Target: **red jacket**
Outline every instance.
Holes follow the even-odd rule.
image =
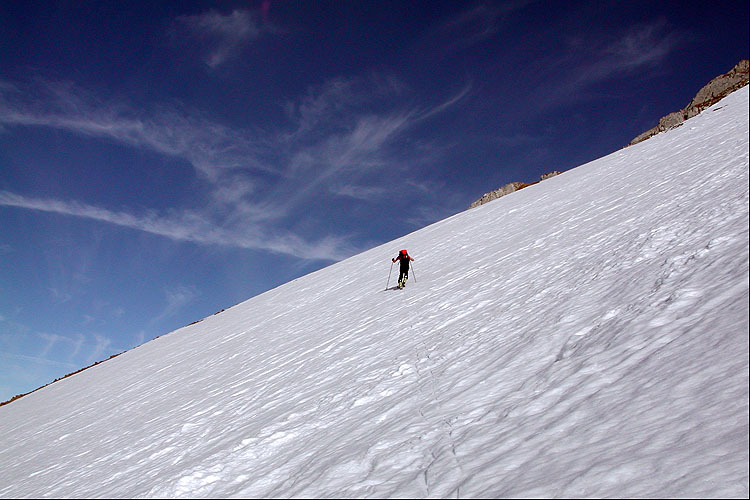
[[[392,262],[401,261],[401,266],[404,267],[408,267],[409,263],[409,261],[414,261],[414,259],[407,254],[409,253],[400,253],[397,257],[392,259]]]

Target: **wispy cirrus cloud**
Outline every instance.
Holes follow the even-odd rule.
[[[193,167],[204,186],[204,203],[197,208],[134,212],[115,210],[80,202],[25,196],[8,191],[0,192],[0,205],[10,206],[89,219],[163,236],[174,240],[275,252],[307,259],[327,259],[331,255],[343,255],[354,250],[345,236],[329,236],[308,240],[283,229],[282,218],[293,217],[302,201],[329,196],[371,200],[387,191],[371,181],[365,191],[361,180],[367,176],[403,163],[403,151],[395,146],[418,124],[456,105],[470,92],[470,85],[440,103],[420,107],[410,102],[408,87],[394,77],[371,74],[368,78],[336,78],[310,91],[298,101],[288,105],[288,128],[271,132],[239,129],[211,121],[197,113],[178,108],[144,110],[123,102],[103,99],[70,83],[40,82],[26,85],[5,83],[0,89],[0,125],[54,128],[85,136],[108,139],[139,149],[145,149],[181,159]]]
[[[685,37],[677,30],[672,28],[661,20],[627,27],[613,33],[599,34],[589,34],[573,37],[560,44],[559,50],[534,63],[530,72],[541,84],[533,90],[534,96],[525,99],[539,110],[545,110],[551,107],[569,104],[590,95],[590,89],[594,86],[606,83],[623,76],[631,76],[639,72],[646,75],[658,68],[673,51],[683,43]]]
[[[316,242],[309,242],[302,238],[289,234],[274,235],[269,229],[259,225],[247,224],[235,227],[225,227],[219,226],[205,214],[195,211],[181,211],[170,216],[166,216],[152,212],[140,216],[124,212],[119,212],[74,201],[66,201],[28,197],[0,190],[0,205],[40,211],[83,218],[108,223],[165,237],[173,240],[267,251],[308,259],[328,259],[335,251],[347,248],[348,244],[344,238],[326,237]]]
[[[78,360],[88,364],[98,361],[111,354],[112,350],[111,340],[101,335],[96,334],[86,335],[80,333],[70,337],[58,334],[40,333],[36,333],[37,336],[42,339],[41,351],[33,359],[37,362],[56,364],[58,363],[49,359],[63,353],[68,362],[63,364],[73,366],[72,364],[81,354],[85,353],[87,358]]]
[[[310,91],[297,102],[287,103],[287,113],[290,125],[287,131],[271,132],[233,128],[205,118],[196,110],[160,107],[150,110],[139,109],[127,103],[104,99],[69,82],[38,81],[32,84],[18,85],[5,82],[0,87],[0,125],[55,128],[90,137],[105,138],[137,148],[142,148],[185,160],[206,180],[217,185],[216,199],[236,201],[256,188],[249,177],[241,178],[236,171],[249,171],[289,177],[299,175],[299,168],[312,164],[304,158],[316,158],[327,164],[332,161],[336,168],[365,154],[369,155],[406,126],[429,115],[441,112],[466,95],[466,88],[457,96],[426,112],[418,112],[403,105],[397,100],[408,91],[403,83],[390,76],[372,75],[367,78],[335,78]]]
[[[364,168],[377,162],[376,152],[382,151],[384,146],[408,126],[411,120],[411,114],[395,114],[393,115],[371,115],[361,116],[351,128],[340,134],[332,135],[316,148],[320,163],[328,166],[327,170],[320,175],[322,179],[336,172],[346,168]]]
[[[44,344],[41,353],[38,355],[43,358],[47,356],[51,349],[59,342],[64,341],[68,341],[68,338],[57,334],[52,334],[40,333],[39,336],[44,340]]]
[[[290,170],[296,175],[300,170],[325,165],[322,176],[347,168],[365,170],[383,165],[381,155],[387,153],[387,146],[402,137],[420,123],[453,107],[470,94],[473,85],[468,84],[442,102],[423,104],[416,103],[411,90],[404,82],[392,76],[372,74],[365,78],[335,78],[312,90],[297,103],[287,103],[287,113],[293,125],[292,131],[282,136],[282,141],[296,144]]]
[[[331,135],[321,142],[299,150],[291,160],[291,174],[305,179],[294,194],[286,202],[293,205],[306,198],[312,193],[320,190],[321,186],[334,182],[338,183],[353,182],[365,175],[384,168],[390,164],[388,146],[410,123],[410,115],[378,116],[372,115],[360,117],[355,124],[343,132]],[[327,192],[341,193],[340,189]]]
[[[496,6],[480,4],[462,12],[456,16],[446,20],[443,24],[439,26],[438,31],[441,35],[450,36],[453,40],[451,46],[455,48],[465,48],[492,37],[499,32],[498,21],[503,12],[500,8]]]
[[[655,66],[662,62],[682,41],[682,36],[672,30],[661,20],[656,22],[641,24],[632,27],[618,36],[598,43],[587,41],[589,48],[583,52],[588,56],[586,61],[593,61],[580,65],[576,80],[577,84],[582,85],[601,81],[637,70]]]
[[[249,131],[232,128],[201,117],[199,112],[170,108],[158,108],[150,112],[136,108],[126,103],[103,99],[69,82],[39,81],[22,86],[8,83],[0,87],[0,125],[40,126],[64,130],[91,137],[107,138],[135,147],[148,149],[163,154],[184,159],[209,180],[215,179],[225,170],[241,168],[272,172],[274,167],[260,159],[265,148],[263,138]]]
[[[186,45],[189,49],[201,52],[203,62],[212,70],[237,57],[248,43],[259,38],[264,34],[279,31],[276,27],[267,22],[267,6],[263,12],[258,13],[245,9],[237,9],[228,14],[224,14],[215,10],[193,15],[180,16],[175,21],[173,32],[173,38],[181,45]]]
[[[87,363],[91,363],[102,360],[112,353],[113,349],[111,339],[102,335],[97,334],[93,334],[94,344],[93,348],[88,351]]]
[[[6,191],[0,194],[0,204],[90,219],[160,235],[178,241],[189,241],[281,253],[308,259],[327,259],[334,254],[352,250],[344,237],[323,237],[313,243],[269,224],[288,215],[288,208],[272,196],[259,194],[255,173],[269,174],[289,186],[285,190],[294,191],[299,180],[284,174],[282,167],[271,167],[259,158],[276,154],[274,150],[293,151],[300,149],[299,143],[281,149],[278,137],[236,129],[175,109],[151,114],[122,103],[107,102],[68,83],[38,82],[27,86],[5,83],[0,90],[0,125],[55,128],[86,136],[109,139],[137,148],[144,148],[184,160],[193,167],[205,184],[208,203],[196,209],[136,214],[77,202],[23,196]]]
[[[37,356],[26,355],[4,351],[0,351],[0,356],[2,356],[26,362],[29,362],[41,365],[62,367],[70,369],[78,368],[78,365],[70,362],[64,362]]]
[[[305,144],[321,140],[328,136],[351,130],[362,117],[381,113],[385,110],[390,110],[391,115],[393,108],[404,108],[403,100],[407,100],[410,90],[406,84],[394,76],[372,73],[364,77],[334,77],[320,85],[310,87],[302,97],[285,104],[286,113],[291,125],[290,129],[281,133],[279,139],[283,142],[294,142]]]
[[[538,0],[509,0],[511,1],[474,3],[457,13],[440,21],[426,36],[425,44],[433,45],[437,39],[449,54],[461,50],[468,49],[482,42],[492,39],[501,34],[506,18]]]
[[[181,309],[196,299],[200,293],[194,286],[174,286],[172,287],[166,287],[164,291],[166,303],[162,311],[151,320],[150,324],[155,325],[165,319],[173,316],[178,313]]]
[[[329,187],[329,190],[338,196],[351,198],[366,201],[380,199],[387,191],[386,187],[380,186],[369,186],[348,184],[350,185],[333,185]]]

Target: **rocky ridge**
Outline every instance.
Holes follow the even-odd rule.
[[[719,101],[731,93],[748,84],[749,66],[749,60],[745,59],[741,61],[728,72],[718,76],[702,87],[686,107],[678,111],[670,113],[660,119],[657,125],[634,138],[626,147],[643,141],[661,132],[678,127],[686,120],[698,114]],[[549,173],[542,175],[540,181],[530,183],[512,182],[498,189],[484,194],[469,206],[470,209],[524,188],[561,173],[557,170]]]
[[[542,175],[539,181],[531,182],[533,183],[512,182],[496,190],[486,193],[479,199],[472,203],[469,207],[470,209],[506,195],[542,181],[562,173],[558,171],[554,171]]]
[[[713,79],[700,90],[687,106],[680,110],[669,114],[661,118],[656,126],[637,136],[627,146],[641,142],[661,132],[680,126],[684,121],[697,115],[707,108],[716,103],[731,93],[748,84],[749,66],[749,60],[744,59],[728,72]]]

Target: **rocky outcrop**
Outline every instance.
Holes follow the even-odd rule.
[[[633,139],[628,146],[641,142],[659,133],[679,126],[686,120],[696,115],[736,90],[748,84],[749,60],[742,60],[730,71],[713,79],[701,89],[686,107],[678,111],[669,114],[661,118],[656,126]]]
[[[750,61],[742,60],[730,71],[713,79],[701,89],[685,108],[662,117],[656,126],[633,139],[628,146],[641,142],[659,133],[679,126],[686,120],[693,117],[722,99],[731,93],[748,84],[749,66]],[[471,204],[468,208],[473,208],[541,181],[537,181],[529,184],[520,182],[512,182],[496,190],[486,193],[482,197]],[[562,173],[558,171],[555,171],[542,175],[540,180],[544,180]]]
[[[469,207],[469,209],[482,205],[488,202],[506,195],[555,176],[560,174],[562,172],[556,171],[552,171],[541,176],[540,180],[532,183],[512,182],[496,190],[486,193],[479,199],[472,203]]]
[[[484,204],[488,202],[506,195],[516,191],[528,185],[520,182],[512,182],[496,190],[486,193],[479,199],[472,203],[468,208],[473,208]]]
[[[563,172],[557,171],[553,171],[542,175],[540,180],[545,180],[558,175],[562,173]]]

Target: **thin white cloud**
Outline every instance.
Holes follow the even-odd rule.
[[[335,250],[349,247],[345,239],[330,237],[311,243],[293,235],[283,235],[274,236],[272,231],[268,231],[260,226],[248,225],[241,227],[225,228],[217,225],[205,215],[197,212],[185,211],[171,217],[150,212],[142,216],[137,216],[129,213],[112,211],[107,209],[73,201],[66,201],[26,197],[6,191],[0,191],[0,205],[34,210],[95,220],[150,233],[176,240],[203,244],[228,246],[279,253],[307,259],[329,259]]]
[[[228,14],[223,14],[215,10],[211,10],[200,14],[181,16],[175,19],[177,38],[189,45],[197,45],[192,48],[201,52],[203,61],[209,68],[214,69],[239,56],[243,48],[250,42],[259,38],[262,34],[277,31],[277,29],[258,17],[254,12],[246,9],[237,9]]]
[[[304,182],[286,202],[292,205],[305,199],[313,192],[317,192],[323,184],[341,180],[350,177],[358,177],[375,170],[384,168],[388,163],[385,158],[388,143],[398,136],[410,123],[410,115],[381,116],[371,115],[360,117],[351,128],[342,133],[329,136],[322,142],[298,151],[290,164],[295,175],[304,177]]]
[[[498,6],[480,4],[464,11],[456,16],[446,20],[439,28],[439,32],[443,35],[452,37],[451,45],[455,48],[465,48],[492,37],[498,32],[498,19],[503,12]]]
[[[75,358],[81,351],[82,348],[86,341],[86,337],[82,333],[78,333],[72,341],[73,343],[73,348],[71,353],[68,359],[71,360]]]
[[[620,31],[601,37],[594,35],[572,38],[561,44],[562,51],[550,55],[547,59],[537,61],[535,65],[538,78],[542,83],[535,91],[535,95],[526,100],[537,107],[537,111],[582,99],[589,95],[591,87],[609,82],[619,77],[640,72],[645,75],[660,67],[661,63],[683,42],[683,36],[661,20],[624,28]],[[553,73],[559,76],[552,79]]]
[[[381,171],[399,162],[394,160],[394,145],[412,128],[434,116],[443,113],[461,101],[470,94],[472,86],[468,84],[458,92],[444,101],[421,111],[415,107],[394,106],[390,109],[366,112],[361,108],[372,109],[374,103],[380,104],[380,98],[392,103],[394,94],[400,98],[407,93],[407,87],[394,79],[372,79],[367,82],[381,92],[367,92],[365,87],[352,95],[355,84],[350,81],[337,80],[323,87],[319,95],[306,97],[306,106],[301,106],[300,123],[304,125],[297,129],[297,139],[300,144],[305,144],[299,134],[308,124],[329,121],[332,114],[337,113],[344,116],[336,122],[336,131],[330,131],[320,140],[304,146],[298,146],[290,164],[289,175],[304,178],[301,187],[286,201],[291,205],[303,200],[312,192],[317,192],[323,183],[335,186],[329,192],[359,199],[365,192],[355,187],[357,179],[371,173]],[[376,192],[387,192],[374,185],[367,192],[367,199],[371,199]],[[370,101],[365,101],[365,95],[370,96]],[[308,178],[304,175],[308,172],[313,173]],[[352,186],[348,191],[344,186]]]
[[[302,98],[299,103],[289,101],[286,105],[287,115],[296,125],[294,131],[283,136],[287,140],[294,140],[306,134],[316,131],[320,124],[329,123],[333,120],[343,118],[343,111],[357,104],[357,100],[361,98],[355,90],[356,81],[339,77],[329,80],[318,89],[309,89],[307,95]]]
[[[112,353],[112,349],[111,345],[112,343],[111,339],[101,335],[93,334],[94,340],[94,345],[89,354],[87,361],[88,364],[100,361]]]
[[[681,41],[681,37],[676,33],[668,30],[664,22],[658,21],[653,23],[635,26],[621,37],[605,48],[604,52],[610,55],[620,71],[626,71],[632,68],[637,68],[642,66],[660,64]]]
[[[189,286],[177,286],[173,287],[168,287],[164,289],[165,299],[166,303],[162,311],[150,321],[150,325],[157,325],[160,321],[173,316],[179,312],[184,307],[190,303],[198,297],[199,292],[195,287]]]
[[[538,0],[512,0],[501,2],[487,2],[475,4],[456,14],[444,19],[427,35],[425,44],[434,45],[430,40],[439,39],[441,44],[448,53],[470,48],[482,42],[492,39],[500,34],[506,17],[522,9]]]
[[[444,112],[455,105],[469,95],[472,89],[472,84],[469,82],[455,95],[449,98],[444,102],[424,112],[417,117],[418,122],[419,121],[425,120],[433,116]]]
[[[109,354],[111,351],[111,340],[96,334],[89,336],[79,333],[73,338],[58,334],[38,333],[37,335],[45,341],[41,351],[35,359],[40,361],[48,359],[53,352],[59,353],[65,350],[70,350],[66,358],[71,362],[75,359],[74,358],[83,352],[87,355],[86,364],[101,360],[102,356]],[[93,346],[83,349],[84,346],[93,342]],[[54,365],[54,361],[48,361]]]
[[[611,78],[639,70],[655,67],[665,59],[681,42],[682,38],[676,32],[670,31],[661,20],[653,23],[643,24],[632,27],[617,37],[598,43],[591,41],[587,41],[588,48],[583,50],[583,57],[580,53],[580,47],[576,47],[570,58],[574,59],[584,57],[585,62],[576,66],[575,77],[573,81],[575,86],[585,86],[605,81]]]
[[[107,138],[136,147],[148,149],[187,160],[208,184],[209,205],[197,210],[186,210],[164,214],[153,212],[137,215],[76,202],[26,197],[7,192],[0,193],[0,204],[86,218],[161,235],[176,240],[277,252],[312,259],[329,259],[331,246],[337,243],[347,246],[344,238],[324,238],[317,244],[282,234],[276,235],[261,224],[287,216],[285,207],[271,198],[260,198],[251,172],[278,173],[256,159],[274,149],[267,138],[257,138],[253,134],[173,111],[165,111],[150,116],[124,105],[105,105],[93,96],[69,84],[48,83],[29,87],[30,92],[20,92],[16,86],[4,85],[5,92],[0,93],[0,124],[58,128],[83,135]]]
[[[407,94],[409,90],[406,84],[392,75],[384,75],[373,73],[365,77],[357,77],[353,78],[335,77],[318,86],[311,87],[299,101],[287,102],[285,107],[289,118],[293,125],[293,131],[281,134],[281,141],[305,141],[311,138],[318,139],[322,136],[347,130],[364,114],[372,114],[374,109],[382,110],[393,106],[395,101]]]
[[[0,125],[56,128],[81,135],[110,139],[120,143],[183,159],[192,166],[206,184],[205,204],[198,208],[136,214],[78,202],[30,197],[7,191],[0,193],[0,205],[11,206],[84,218],[160,235],[174,240],[275,252],[308,259],[326,259],[352,251],[345,237],[329,236],[312,242],[278,228],[281,219],[295,213],[299,204],[311,198],[329,195],[363,199],[384,191],[376,184],[367,191],[351,188],[329,189],[330,185],[357,186],[364,177],[403,162],[404,153],[395,146],[417,124],[454,106],[470,93],[470,84],[438,105],[421,110],[409,103],[409,88],[393,76],[372,74],[365,78],[334,79],[311,91],[298,102],[289,105],[290,131],[270,133],[231,128],[180,109],[141,110],[122,102],[108,102],[69,83],[40,83],[24,86],[7,83],[0,88]]]
[[[57,343],[61,341],[65,341],[70,340],[60,335],[54,334],[39,333],[38,335],[45,341],[45,343],[40,354],[40,357],[46,357],[49,352]]]
[[[375,186],[349,185],[336,185],[330,187],[330,191],[336,195],[365,201],[370,201],[382,198],[388,191],[385,187]]]
[[[54,302],[59,303],[65,303],[71,300],[74,297],[70,293],[62,291],[54,287],[50,287],[49,290],[53,298]]]
[[[26,362],[30,362],[50,366],[59,366],[64,367],[70,369],[77,368],[78,365],[69,362],[65,362],[54,360],[49,359],[42,357],[25,355],[21,354],[13,353],[5,351],[0,351],[0,355],[10,358],[17,359]]]
[[[142,345],[145,341],[146,337],[146,331],[144,330],[140,330],[136,335],[136,339],[133,345],[138,346]]]
[[[211,182],[228,169],[248,169],[267,172],[276,171],[267,163],[260,161],[266,148],[263,137],[246,130],[234,129],[200,117],[198,112],[190,113],[175,109],[158,109],[150,113],[139,111],[124,103],[104,102],[96,96],[68,82],[44,82],[22,88],[8,86],[0,89],[0,125],[40,126],[64,130],[88,136],[107,138],[132,146],[146,149],[185,160]]]

